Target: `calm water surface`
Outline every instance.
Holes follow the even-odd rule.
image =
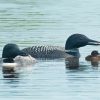
[[[2,50],[4,45],[7,43],[15,43],[19,45],[21,49],[22,48],[34,45],[55,45],[64,46],[65,42],[69,35],[73,34],[74,33],[81,33],[86,35],[91,38],[93,38],[100,41],[100,1],[98,0],[0,0],[0,55],[2,54]],[[90,54],[91,51],[95,49],[100,51],[100,49],[99,45],[98,47],[87,46],[80,49],[81,56],[80,61],[80,68],[76,70],[72,70],[66,69],[65,65],[65,61],[61,59],[51,60],[42,60],[44,61],[39,60],[36,64],[31,67],[27,68],[22,68],[17,76],[17,78],[4,78],[3,75],[2,70],[2,66],[0,69],[0,100],[9,100],[7,99],[14,100],[24,100],[22,99],[31,100],[68,100],[99,100],[100,98],[100,64],[98,68],[93,68],[90,63],[85,61],[84,59],[86,55]]]

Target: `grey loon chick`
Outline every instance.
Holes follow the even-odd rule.
[[[3,49],[2,56],[3,62],[3,66],[10,68],[10,67],[19,66],[26,66],[32,64],[36,62],[36,60],[28,54],[24,52],[19,49],[18,45],[14,44],[6,44]]]
[[[88,45],[100,45],[100,42],[90,39],[84,35],[80,34],[74,34],[70,36],[67,40],[65,45],[65,49],[64,47],[56,46],[34,46],[22,49],[22,51],[26,53],[31,55],[31,56],[36,58],[40,58],[44,59],[42,58],[48,59],[63,58],[67,58],[72,56],[74,57],[78,57],[79,59],[80,55],[78,48]]]

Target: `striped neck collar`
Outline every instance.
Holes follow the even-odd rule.
[[[80,57],[79,49],[73,49],[69,50],[66,50],[66,53],[75,57]]]

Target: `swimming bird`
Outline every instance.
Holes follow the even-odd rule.
[[[100,54],[97,50],[93,50],[90,55],[86,56],[85,59],[86,61],[90,61],[92,66],[94,67],[99,65],[100,59]]]
[[[100,55],[98,51],[96,50],[95,50],[91,52],[91,55],[88,55],[85,59],[88,61],[100,61]]]
[[[100,45],[100,42],[90,39],[84,35],[80,34],[74,34],[70,36],[67,40],[65,45],[65,49],[64,47],[56,46],[34,46],[26,48],[25,47],[22,51],[26,53],[31,55],[32,57],[39,58],[52,58],[50,59],[59,58],[68,58],[70,56],[80,57],[80,54],[78,48],[88,45]]]
[[[98,41],[97,41],[90,39],[86,36],[82,34],[74,34],[70,36],[69,37],[66,42],[65,47],[55,46],[36,46],[28,47],[21,50],[28,54],[32,56],[32,57],[46,59],[53,59],[60,58],[64,58],[68,60],[70,60],[68,61],[72,63],[69,65],[73,66],[78,65],[78,62],[79,60],[75,58],[79,58],[80,57],[79,48],[87,45],[100,45],[100,42]],[[75,59],[72,59],[73,58]]]
[[[9,68],[13,67],[12,68],[16,66],[27,66],[32,64],[36,62],[35,58],[34,58],[28,54],[24,52],[19,49],[18,45],[10,43],[8,44],[6,44],[3,49],[2,55],[3,63],[2,65],[6,67],[7,68],[8,67]]]

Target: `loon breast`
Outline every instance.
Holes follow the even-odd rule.
[[[31,57],[30,55],[28,56],[18,56],[20,55],[16,56],[10,63],[8,58],[8,62],[2,62],[2,64],[3,68],[2,66],[3,75],[5,78],[9,77],[7,78],[17,77],[17,74],[20,73],[19,69],[20,71],[23,67],[27,67],[26,68],[30,66],[31,66],[36,63],[36,62],[35,58]]]
[[[8,60],[4,61],[3,60],[2,66],[6,68],[10,68],[19,67],[29,66],[35,63],[36,63],[36,59],[30,56],[31,55],[27,56],[21,56],[20,55],[16,56],[14,59],[13,57],[13,61],[9,62],[9,57],[8,59],[7,57]]]
[[[65,53],[65,48],[64,47],[56,46],[31,46],[33,47],[29,47],[22,50],[23,51],[28,54],[35,58],[45,58],[49,59],[58,58],[66,58],[64,57],[68,55]]]

